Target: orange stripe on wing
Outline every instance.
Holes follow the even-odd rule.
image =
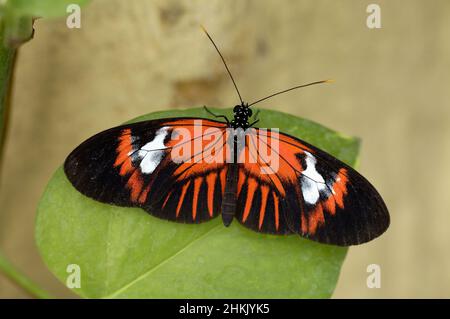
[[[340,208],[344,208],[344,197],[347,193],[347,181],[348,183],[347,170],[343,168],[341,169],[340,169],[335,182],[333,186],[334,196],[336,203]]]
[[[150,185],[147,185],[143,191],[141,193],[138,200],[139,203],[145,203],[145,202],[147,199],[148,194],[150,189]]]
[[[268,138],[272,138],[277,139],[281,142],[284,142],[291,145],[296,147],[302,150],[307,150],[305,151],[313,152],[313,150],[299,141],[298,139],[291,137],[283,133],[268,131],[264,131],[258,130],[258,135],[261,136],[267,136]]]
[[[259,228],[260,230],[264,221],[265,211],[266,211],[267,199],[269,191],[269,187],[265,185],[262,185],[261,188],[261,205],[259,215]]]
[[[189,186],[191,181],[189,179],[187,183],[183,185],[181,194],[177,205],[176,212],[176,217],[180,216],[179,215],[180,210],[184,200],[186,193],[187,190]]]
[[[330,194],[330,195],[323,203],[323,208],[327,211],[332,215],[334,215],[336,212],[336,204],[334,196]]]
[[[242,187],[246,179],[246,176],[243,170],[239,170],[238,182],[237,189],[237,196],[238,198],[242,189]]]
[[[305,217],[303,210],[301,213],[301,230],[302,234],[306,234],[308,231],[308,226],[307,221]]]
[[[225,190],[226,178],[227,167],[225,166],[220,173],[220,178],[222,194],[224,194]]]
[[[258,185],[257,181],[252,178],[249,178],[248,181],[248,188],[246,201],[245,205],[244,212],[242,219],[242,222],[245,222],[247,219],[250,212],[251,205],[253,200],[254,193],[256,190]]]
[[[278,197],[274,191],[272,191],[273,198],[274,202],[274,207],[275,225],[277,231],[279,228],[279,201]]]
[[[208,212],[211,218],[213,215],[213,208],[215,188],[215,185],[217,177],[217,173],[211,173],[207,175],[206,179],[208,191],[207,194],[207,200]]]
[[[143,186],[143,182],[138,170],[135,170],[128,180],[127,185],[130,190],[130,198],[132,202],[137,202]]]
[[[126,175],[132,171],[134,169],[132,163],[131,159],[128,156],[122,163],[119,173],[122,176]]]
[[[118,139],[119,143],[116,149],[117,155],[114,165],[115,168],[121,165],[119,175],[123,176],[131,172],[133,167],[129,153],[132,152],[132,144],[131,129],[124,129]]]
[[[241,155],[241,160],[245,160],[245,170],[251,174],[258,177],[264,183],[274,184],[279,193],[283,196],[285,195],[285,190],[279,176],[283,177],[283,168],[285,170],[284,175],[295,176],[295,172],[289,167],[286,173],[286,163],[282,161],[279,161],[279,153],[271,148],[273,147],[266,141],[259,139],[257,144],[252,135],[246,136],[248,141]],[[261,147],[268,147],[271,151],[271,156],[265,156],[269,154],[263,156],[259,153],[257,145]],[[275,159],[280,165],[275,168],[270,166]],[[238,186],[238,192],[239,190],[239,184]]]
[[[324,218],[322,205],[318,202],[317,205],[313,212],[309,215],[308,220],[308,233],[312,235],[316,233],[317,227],[325,222]]]
[[[169,199],[172,194],[172,191],[170,191],[166,197],[166,198],[163,203],[162,207],[163,209],[166,205]]]
[[[201,177],[199,177],[194,180],[193,204],[192,202],[192,217],[194,221],[196,218],[198,202],[200,188],[202,183],[203,183],[203,178]]]

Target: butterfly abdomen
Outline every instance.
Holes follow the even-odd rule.
[[[221,207],[222,221],[225,226],[229,226],[234,218],[236,210],[237,198],[237,193],[238,171],[238,165],[235,161],[234,163],[230,163],[227,171],[225,188]]]

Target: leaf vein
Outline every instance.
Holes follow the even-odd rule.
[[[102,298],[107,299],[113,298],[117,296],[141,280],[145,278],[153,272],[174,258],[188,249],[196,243],[201,240],[208,236],[219,228],[224,229],[226,228],[220,223],[215,226],[196,239],[192,241],[175,253],[167,258],[163,260],[152,268],[148,270],[120,288],[114,292]]]

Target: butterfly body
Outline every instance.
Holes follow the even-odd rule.
[[[224,196],[221,207],[221,213],[224,226],[229,226],[234,218],[236,208],[237,196],[236,197],[238,178],[238,163],[239,154],[237,137],[234,133],[230,138],[229,142],[233,148],[233,161],[229,162],[226,178]],[[250,127],[249,119],[252,115],[252,111],[248,106],[248,104],[243,103],[239,105],[236,105],[233,109],[233,118],[231,122],[227,122],[228,127],[236,130],[237,129],[245,130]]]

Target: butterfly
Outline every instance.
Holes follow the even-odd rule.
[[[320,81],[294,87],[274,94],[249,104],[243,101],[233,77],[220,51],[208,33],[204,30],[220,56],[239,96],[240,103],[234,107],[232,121],[223,115],[216,115],[204,107],[213,116],[222,120],[192,117],[157,119],[118,126],[99,133],[80,144],[65,160],[64,169],[67,178],[78,191],[94,200],[118,206],[139,207],[156,217],[180,223],[202,223],[221,215],[223,223],[227,227],[235,219],[245,227],[258,232],[279,235],[295,234],[322,243],[341,246],[347,246],[365,243],[381,235],[389,227],[390,219],[386,205],[376,189],[361,175],[351,167],[322,150],[298,138],[278,131],[257,128],[257,114],[253,115],[252,106],[260,101],[294,89],[326,82]]]

